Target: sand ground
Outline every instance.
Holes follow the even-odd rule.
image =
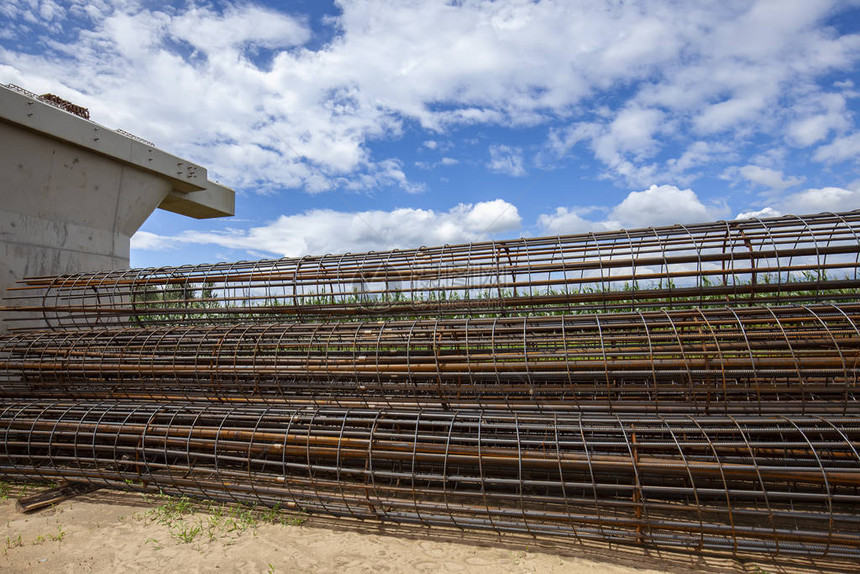
[[[571,545],[556,546],[496,537],[471,537],[462,533],[391,527],[251,510],[245,507],[219,505],[191,507],[187,502],[149,495],[101,490],[31,514],[22,514],[16,507],[16,493],[8,494],[0,503],[1,547],[0,572],[105,572],[190,573],[201,572],[236,573],[467,572],[494,574],[514,572],[641,574],[699,571],[776,572],[781,569],[723,560],[656,555],[622,549],[587,550]]]

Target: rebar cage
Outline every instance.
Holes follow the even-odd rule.
[[[0,476],[88,482],[117,488],[294,508],[336,517],[556,539],[576,544],[604,543],[744,556],[795,556],[854,564],[860,557],[860,393],[857,386],[860,369],[860,211],[854,211],[355,254],[29,278],[8,292],[5,319],[15,331],[0,337]]]
[[[118,325],[145,326],[343,319],[353,317],[378,318],[411,318],[520,315],[647,310],[667,308],[765,304],[784,304],[852,300],[860,284],[860,210],[846,213],[744,220],[425,248],[323,256],[30,278],[8,292],[6,323],[62,329]]]
[[[7,475],[54,480],[58,477],[208,498],[273,505],[279,503],[340,516],[428,525],[644,544],[665,548],[722,550],[737,554],[764,552],[842,558],[860,557],[857,479],[860,417],[720,417],[576,416],[560,414],[451,413],[421,410],[298,409],[106,402],[87,403],[8,403],[0,414],[0,471]]]
[[[827,407],[828,412],[860,412],[857,383],[860,366],[860,304],[793,307],[755,307],[563,316],[338,323],[253,324],[23,333],[0,339],[0,379],[7,394],[128,398],[173,398],[304,402],[360,406],[416,404],[448,408],[540,407],[558,410],[614,406],[615,411],[762,412],[803,412]]]

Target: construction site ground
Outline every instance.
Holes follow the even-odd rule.
[[[650,574],[661,572],[751,572],[757,574],[800,571],[829,572],[829,566],[810,563],[763,564],[724,559],[658,553],[626,548],[589,548],[509,537],[482,536],[458,531],[379,525],[217,503],[194,503],[189,500],[142,493],[100,490],[27,515],[15,506],[18,497],[44,487],[15,484],[5,488],[0,505],[3,551],[0,560],[1,572],[99,573],[106,572],[260,573],[333,572],[470,572],[491,574],[528,572],[569,573]]]

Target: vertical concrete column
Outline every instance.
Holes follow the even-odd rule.
[[[0,293],[6,296],[0,305],[15,306],[15,292],[6,289],[25,277],[67,274],[125,268],[129,265],[130,238],[157,207],[198,218],[218,217],[233,214],[234,194],[230,189],[208,181],[205,169],[159,150],[146,143],[113,131],[0,85]],[[14,325],[3,320],[0,331]]]

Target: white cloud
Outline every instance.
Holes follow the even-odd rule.
[[[847,111],[845,97],[841,94],[815,94],[815,96],[806,101],[801,100],[794,107],[799,117],[790,123],[787,128],[787,133],[791,143],[801,147],[809,146],[826,139],[831,132],[848,129],[851,125],[850,116]]]
[[[852,72],[860,54],[860,36],[839,34],[823,24],[846,9],[834,1],[789,0],[678,5],[674,2],[629,3],[552,0],[532,2],[341,0],[340,13],[329,20],[334,37],[314,49],[308,22],[277,10],[243,3],[220,10],[203,3],[162,9],[162,4],[132,0],[115,3],[70,1],[65,10],[78,19],[65,18],[63,5],[47,0],[5,0],[0,7],[8,21],[2,34],[19,39],[20,49],[0,49],[0,81],[14,81],[36,91],[53,91],[90,108],[97,121],[135,133],[208,166],[218,179],[240,188],[269,190],[281,187],[299,187],[313,191],[338,187],[355,177],[363,188],[385,185],[414,189],[417,185],[377,164],[398,158],[373,157],[370,141],[396,138],[415,125],[434,133],[475,124],[511,126],[595,124],[591,149],[612,178],[642,183],[667,169],[653,158],[667,145],[667,136],[683,139],[691,130],[743,139],[754,131],[801,146],[817,143],[846,128],[847,116],[834,95],[831,102],[816,81],[835,71]],[[816,155],[826,162],[843,152],[824,147]],[[514,161],[501,169],[518,176],[524,170]],[[48,47],[45,55],[29,53],[30,46]]]
[[[216,245],[227,248],[283,256],[352,252],[436,245],[484,240],[495,234],[520,229],[521,218],[516,207],[498,198],[492,201],[473,204],[460,204],[445,212],[423,209],[406,208],[389,211],[376,210],[352,213],[329,210],[311,210],[297,215],[283,215],[269,224],[244,230],[231,229],[221,232],[207,232],[187,231],[177,236],[168,237],[141,231],[132,238],[132,248],[137,249],[161,250],[174,246],[186,244]]]
[[[813,156],[816,161],[828,163],[836,163],[860,157],[860,131],[850,135],[838,138],[829,143],[818,148]]]
[[[738,95],[727,100],[706,106],[694,120],[694,126],[698,131],[709,134],[730,129],[742,122],[749,122],[763,110],[770,94],[754,92],[750,94]]]
[[[844,211],[860,209],[860,191],[834,187],[826,187],[817,189],[809,189],[787,196],[777,204],[779,210],[785,213],[790,213],[796,215],[835,211]]]
[[[652,185],[647,190],[630,192],[622,202],[613,207],[605,218],[592,220],[582,216],[593,209],[559,207],[553,212],[540,215],[537,220],[538,234],[543,235],[571,234],[602,230],[706,222],[729,217],[731,213],[726,205],[705,205],[691,189],[682,189],[668,185],[660,186]],[[810,189],[783,196],[769,205],[759,209],[747,208],[736,214],[737,219],[776,217],[785,214],[803,215],[824,212],[836,212],[860,209],[860,185],[853,189],[831,187]]]
[[[746,211],[737,214],[736,219],[749,219],[760,218],[777,217],[782,215],[782,213],[771,207],[766,207],[762,209]]]
[[[651,109],[629,108],[619,112],[608,127],[608,132],[597,138],[595,142],[595,150],[598,158],[611,160],[616,154],[624,152],[631,152],[637,155],[646,156],[655,148],[654,136],[660,126],[664,114],[658,110]]]
[[[517,208],[513,205],[501,199],[491,201],[465,205],[461,204],[450,213],[456,213],[458,217],[462,217],[466,232],[472,232],[476,231],[480,234],[491,233],[498,233],[519,228],[521,221]]]
[[[715,206],[709,207],[703,204],[691,189],[682,189],[669,185],[658,186],[654,185],[643,191],[630,193],[622,202],[612,209],[611,218],[626,227],[635,227],[665,225],[680,223],[706,222],[726,216],[727,210],[724,206]]]
[[[835,187],[827,187],[823,188],[812,188],[784,196],[776,200],[772,204],[757,211],[746,211],[739,214],[737,218],[760,217],[787,214],[800,215],[827,212],[839,212],[860,209],[860,188],[850,189]]]
[[[731,148],[725,144],[700,140],[694,142],[677,158],[669,158],[666,163],[668,168],[671,173],[678,177],[692,169],[708,163],[714,158],[720,156],[724,157],[731,153]]]
[[[780,190],[799,185],[804,181],[804,177],[785,177],[781,171],[755,165],[747,165],[740,168],[738,172],[743,178],[752,183],[772,189]]]
[[[552,213],[539,215],[537,223],[540,230],[540,235],[559,235],[579,233],[591,231],[599,227],[598,223],[586,219],[582,217],[573,209],[563,207],[559,207]]]
[[[399,187],[409,193],[419,193],[425,190],[423,184],[410,182],[403,171],[401,161],[394,159],[388,159],[369,165],[367,173],[360,174],[349,177],[340,177],[337,181],[342,188],[354,191],[359,191],[373,188],[380,185],[391,185]]]
[[[727,217],[731,214],[726,205],[704,205],[692,189],[682,189],[668,185],[660,186],[652,185],[647,190],[630,192],[624,200],[609,211],[608,217],[596,220],[587,219],[583,216],[588,209],[558,207],[554,212],[542,214],[538,217],[537,226],[539,235],[550,235],[580,233],[588,231],[691,223],[712,221]],[[860,186],[853,189],[831,187],[823,188],[813,188],[787,195],[760,209],[747,208],[736,215],[737,219],[774,217],[789,213],[797,215],[846,211],[860,209]]]
[[[706,206],[691,189],[682,189],[669,185],[651,185],[647,190],[630,192],[623,201],[612,208],[607,218],[600,220],[588,220],[581,216],[582,210],[575,208],[558,207],[554,212],[540,215],[537,222],[541,235],[549,235],[577,233],[595,230],[610,230],[626,228],[705,222],[725,217],[729,212],[726,206]]]
[[[183,13],[171,20],[169,31],[173,37],[187,42],[196,48],[206,52],[211,56],[217,56],[218,51],[243,45],[267,48],[284,48],[303,44],[310,39],[310,31],[305,23],[290,17],[259,6],[249,4],[241,7],[231,6],[222,14],[215,14],[210,9],[193,6]]]
[[[458,159],[449,157],[443,157],[438,161],[419,161],[415,162],[415,166],[421,169],[428,170],[435,169],[439,167],[451,167],[459,164],[460,162]]]
[[[522,176],[527,173],[523,165],[524,162],[521,149],[514,147],[503,145],[493,145],[489,147],[490,160],[487,164],[487,168],[494,172],[514,176]]]
[[[163,250],[172,248],[178,246],[173,243],[169,237],[162,236],[149,232],[140,230],[136,232],[131,239],[131,248],[143,250]]]
[[[190,245],[212,245],[244,251],[255,257],[355,252],[479,241],[521,229],[522,220],[516,206],[502,199],[472,204],[460,204],[446,211],[408,208],[351,212],[320,209],[293,215],[283,215],[268,224],[251,228],[209,232],[187,231],[175,236],[165,236],[140,230],[132,239],[132,249],[159,251]],[[539,235],[558,235],[641,227],[705,222],[729,217],[726,205],[705,205],[693,190],[669,185],[652,185],[647,190],[631,192],[602,218],[589,219],[585,216],[599,209],[592,207],[561,207],[538,216],[536,226]],[[736,215],[737,219],[778,216],[785,213],[804,214],[826,211],[846,211],[860,208],[860,189],[828,188],[811,189],[786,195],[771,205],[758,209],[747,208]]]
[[[50,0],[42,0],[39,6],[39,15],[43,20],[52,21],[62,17],[65,13],[62,7]]]

